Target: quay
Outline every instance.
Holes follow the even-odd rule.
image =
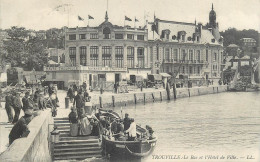
[[[13,144],[7,148],[4,152],[0,154],[0,161],[11,162],[19,161],[23,162],[44,161],[52,161],[50,145],[50,140],[51,138],[50,133],[53,127],[54,121],[61,120],[68,117],[70,109],[65,109],[65,95],[64,91],[58,91],[58,96],[59,96],[61,105],[58,109],[58,114],[57,119],[51,117],[51,113],[49,109],[42,111],[40,115],[35,117],[29,124],[30,133],[28,137],[15,140]],[[93,105],[98,107],[107,108],[115,106],[125,106],[137,104],[143,104],[151,102],[158,102],[165,101],[169,99],[173,100],[174,98],[173,90],[171,89],[168,99],[167,93],[165,89],[146,89],[139,92],[132,92],[124,94],[113,94],[109,93],[97,94],[91,94],[92,98]],[[177,88],[176,93],[176,99],[180,98],[197,96],[217,93],[226,92],[228,87],[223,85],[221,86],[217,86],[213,86],[205,87],[183,88]],[[1,128],[1,133],[6,132],[5,134],[9,134],[10,129]],[[8,143],[8,135],[4,140],[0,139],[6,144]]]

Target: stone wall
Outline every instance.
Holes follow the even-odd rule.
[[[28,126],[30,131],[29,135],[25,138],[21,138],[14,141],[10,147],[4,152],[0,155],[0,161],[7,162],[37,162],[50,162],[51,160],[50,152],[48,146],[49,142],[48,141],[48,135],[50,130],[48,129],[49,125],[53,123],[53,118],[51,117],[51,113],[49,109],[44,111],[43,110],[40,115],[35,117],[29,124]],[[50,128],[52,128],[51,125]]]
[[[131,104],[143,104],[147,103],[152,102],[167,100],[167,94],[166,90],[162,89],[154,92],[145,92],[127,93],[123,94],[107,95],[103,95],[95,96],[90,100],[92,100],[92,104],[98,107],[104,107],[104,108],[116,106],[123,106]],[[210,94],[225,92],[227,91],[227,86],[222,85],[222,86],[199,87],[189,88],[177,88],[176,93],[176,99],[180,98],[196,96]],[[169,95],[170,95],[170,99],[174,99],[174,96],[173,89],[171,89]]]

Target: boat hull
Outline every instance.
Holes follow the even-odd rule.
[[[103,136],[102,142],[103,148],[103,153],[106,155],[110,155],[111,158],[114,159],[128,160],[135,159],[140,159],[147,156],[152,153],[156,145],[157,140],[156,138],[151,140],[143,141],[113,141],[109,140]]]

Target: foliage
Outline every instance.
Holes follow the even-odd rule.
[[[220,33],[224,38],[224,47],[226,47],[231,44],[241,45],[240,44],[240,39],[243,38],[252,38],[256,40],[257,42],[259,41],[258,38],[258,31],[251,29],[247,30],[243,29],[245,30],[238,30],[235,28],[228,28],[230,29],[223,31],[225,32],[220,32]]]
[[[43,69],[43,65],[47,63],[47,57],[48,55],[45,49],[44,45],[43,40],[38,37],[31,34],[32,32],[22,27],[11,27],[11,29],[7,29],[7,34],[8,32],[9,39],[4,41],[4,50],[6,50],[6,53],[1,53],[1,57],[7,62],[11,63],[12,68],[13,67],[21,67],[25,69],[26,70],[30,70],[34,69],[37,70],[41,70]]]

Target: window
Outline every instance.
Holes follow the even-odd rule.
[[[127,47],[127,67],[132,68],[134,67],[134,47]]]
[[[198,65],[197,69],[197,73],[200,74],[200,67]]]
[[[185,74],[185,66],[183,66],[182,69],[182,73]]]
[[[90,39],[98,39],[99,38],[97,33],[91,33],[90,35]]]
[[[208,48],[206,51],[206,60],[208,63]]]
[[[110,39],[111,37],[111,33],[110,28],[106,27],[103,29],[103,33],[104,39]]]
[[[80,49],[80,65],[82,65],[86,66],[86,46],[81,46]]]
[[[134,39],[134,35],[132,34],[127,34],[127,39],[135,40]]]
[[[221,62],[224,62],[223,57],[223,52],[221,52]]]
[[[166,48],[165,51],[165,60],[168,62],[170,62],[170,53],[169,48]]]
[[[191,65],[189,68],[189,74],[193,74],[193,69]]]
[[[72,66],[76,66],[76,47],[70,47],[69,50],[69,55],[71,63]]]
[[[111,64],[111,58],[112,50],[111,46],[103,46],[102,49],[102,66],[109,66],[110,68]]]
[[[166,66],[165,68],[165,72],[168,73],[169,73],[169,66]]]
[[[123,34],[115,34],[115,39],[123,39]]]
[[[158,61],[159,59],[159,47],[157,45],[156,52],[156,56],[158,57],[156,57]]]
[[[138,47],[137,50],[137,57],[138,67],[140,68],[144,68],[144,48],[142,47]]]
[[[153,61],[153,47],[150,47],[150,63],[154,62]]]
[[[69,40],[76,40],[76,34],[70,34],[69,36]]]
[[[199,42],[200,41],[200,37],[198,35],[197,37],[197,42]]]
[[[98,46],[91,46],[90,49],[90,62],[91,66],[98,66],[98,55],[99,51],[98,50]]]
[[[185,39],[185,35],[181,35],[181,39],[184,43]]]
[[[197,50],[197,59],[199,62],[201,58],[200,54],[200,50]]]
[[[144,40],[144,35],[137,35],[137,40]]]
[[[79,39],[86,39],[86,34],[80,34],[79,37]]]
[[[189,50],[189,60],[191,60],[192,62],[193,58],[193,50]]]
[[[217,59],[217,53],[214,53],[214,61],[218,60]]]
[[[116,67],[122,68],[123,66],[123,46],[116,46],[115,49],[115,55]]]
[[[174,51],[174,55],[173,56],[175,61],[178,61],[179,57],[178,59],[178,49],[174,49],[173,53]]]
[[[183,48],[182,52],[182,56],[181,58],[184,62],[186,55],[185,50]]]

